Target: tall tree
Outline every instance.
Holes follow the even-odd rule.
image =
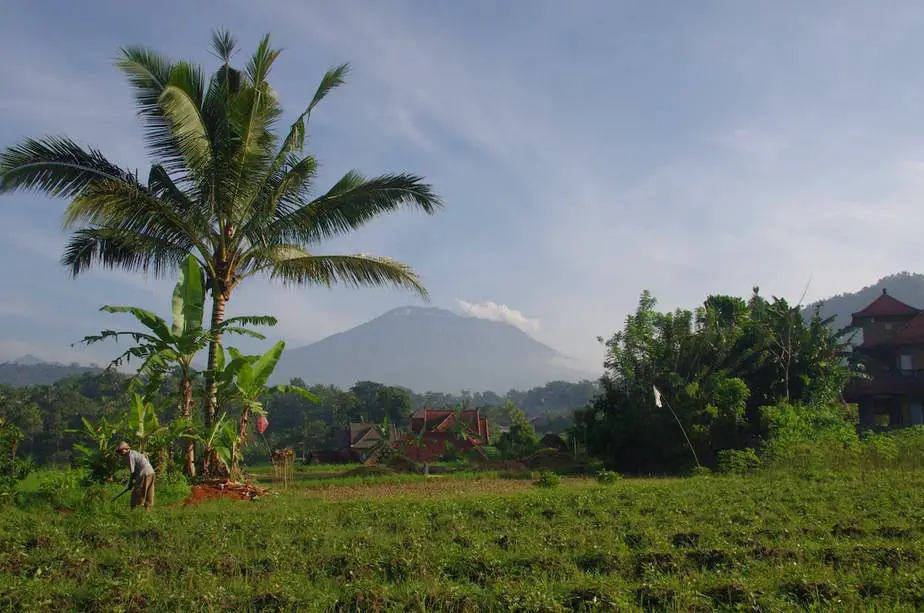
[[[213,35],[212,48],[221,64],[209,79],[201,68],[185,61],[173,61],[149,49],[130,47],[123,49],[117,64],[133,88],[152,163],[147,181],[108,160],[99,150],[84,147],[66,137],[31,138],[0,153],[0,193],[29,189],[70,200],[64,216],[66,226],[73,230],[62,259],[74,277],[93,266],[152,272],[157,277],[171,270],[192,253],[204,269],[212,299],[211,324],[217,330],[234,289],[247,278],[261,274],[288,284],[370,286],[391,285],[407,288],[426,298],[426,290],[416,274],[406,265],[389,258],[364,255],[316,255],[312,250],[322,241],[354,230],[376,217],[405,205],[431,215],[442,205],[431,186],[413,174],[390,174],[368,179],[352,170],[319,196],[314,181],[317,163],[313,156],[304,154],[308,120],[320,101],[343,82],[349,66],[340,65],[325,73],[315,95],[281,138],[276,129],[283,110],[267,79],[280,51],[271,47],[269,35],[263,37],[243,71],[230,65],[237,43],[229,33],[221,30]],[[206,386],[206,424],[213,425],[217,401],[214,377],[210,374]],[[214,373],[220,337],[218,333],[210,346],[208,373]]]
[[[607,350],[602,393],[585,409],[575,413],[574,439],[622,470],[645,472],[675,471],[690,465],[683,434],[687,432],[698,457],[712,465],[719,450],[755,446],[763,434],[760,417],[762,407],[792,401],[817,406],[835,402],[848,376],[842,361],[844,341],[817,314],[808,322],[783,299],[764,300],[755,289],[749,301],[729,296],[709,296],[700,308],[663,313],[655,310],[656,302],[648,292],[643,292],[636,312],[627,316],[624,328],[605,342]],[[676,414],[680,429],[670,412],[655,406],[652,387],[656,386]]]

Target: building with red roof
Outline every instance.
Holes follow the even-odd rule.
[[[924,311],[891,297],[884,288],[882,294],[867,307],[852,315],[852,325],[862,331],[862,343],[854,349],[855,358],[869,378],[852,381],[844,392],[845,400],[859,404],[860,424],[867,426],[884,426],[895,427],[924,424]]]
[[[467,409],[463,410],[443,409],[438,410],[425,408],[411,415],[409,432],[404,434],[396,443],[396,447],[407,457],[415,462],[426,463],[435,462],[454,449],[463,454],[472,452],[484,454],[482,446],[488,444],[490,433],[488,419],[477,410]]]

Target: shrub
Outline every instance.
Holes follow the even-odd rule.
[[[615,471],[614,471],[604,469],[597,472],[596,477],[597,482],[603,485],[610,485],[623,478],[621,474]]]
[[[533,484],[537,487],[546,488],[550,489],[558,487],[560,483],[560,478],[556,473],[549,471],[540,471],[538,478]]]
[[[840,468],[849,461],[858,444],[858,437],[851,417],[842,406],[830,405],[810,406],[781,402],[774,405],[760,407],[761,456],[767,461],[779,467],[797,470],[816,470],[824,468]]]
[[[708,476],[712,474],[712,470],[708,467],[699,465],[692,468],[691,473],[690,473],[692,477],[699,477]]]
[[[16,450],[23,437],[22,432],[14,425],[7,422],[0,418],[0,505],[10,502],[14,498],[17,486],[32,470],[32,462],[16,457]]]
[[[865,467],[872,468],[885,468],[893,464],[899,458],[899,446],[895,436],[888,434],[869,434],[862,440],[862,456]]]
[[[732,449],[723,450],[718,452],[718,467],[719,472],[727,474],[746,474],[754,472],[760,467],[760,459],[754,449],[750,448],[740,450]]]
[[[82,484],[85,475],[83,470],[65,469],[66,470],[44,471],[39,473],[41,480],[36,493],[36,499],[56,507],[73,508],[79,505],[87,495],[86,489]]]

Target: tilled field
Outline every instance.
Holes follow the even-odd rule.
[[[527,481],[495,479],[433,479],[412,483],[343,485],[289,490],[254,501],[206,501],[196,506],[166,505],[147,515],[110,507],[70,512],[9,510],[0,515],[0,610],[184,610],[414,611],[725,610],[921,610],[924,601],[924,475],[904,473],[855,478],[846,476],[806,479],[765,477],[626,480],[605,487],[588,480],[566,479],[559,489],[544,492]]]

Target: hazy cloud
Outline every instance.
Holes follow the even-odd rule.
[[[458,303],[461,309],[467,314],[476,318],[505,323],[515,326],[526,332],[536,332],[541,328],[539,319],[526,318],[519,310],[513,309],[504,304],[499,304],[492,301],[486,301],[479,303],[473,303],[459,299]]]

